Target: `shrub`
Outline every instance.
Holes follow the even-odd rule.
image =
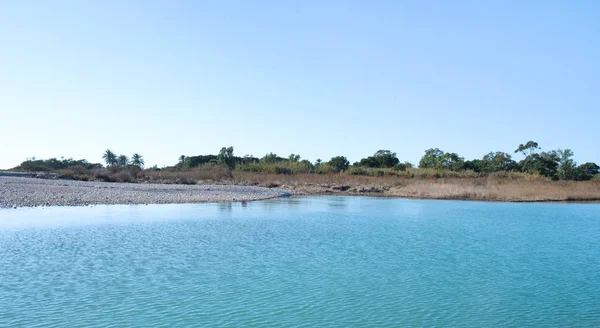
[[[331,160],[327,163],[325,164],[332,168],[337,172],[339,172],[345,170],[349,167],[349,162],[346,157],[342,156],[338,156],[331,158]]]
[[[360,175],[365,176],[369,175],[369,171],[365,168],[358,166],[351,166],[346,172],[347,174],[352,175]]]

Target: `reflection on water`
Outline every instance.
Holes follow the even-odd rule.
[[[233,207],[233,203],[227,202],[229,203],[218,203],[217,206],[220,212],[230,214],[232,211]],[[237,203],[236,204],[237,206]]]

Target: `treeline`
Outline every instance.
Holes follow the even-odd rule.
[[[71,158],[64,159],[64,157],[59,159],[55,158],[47,159],[43,160],[33,157],[27,159],[18,166],[12,169],[15,170],[33,172],[47,172],[60,170],[67,169],[79,168],[89,170],[95,169],[104,167],[103,165],[98,163],[91,163],[84,159],[79,160],[75,160]]]
[[[143,171],[182,171],[200,168],[204,170],[225,171],[230,176],[232,171],[256,173],[281,174],[326,174],[343,173],[347,175],[419,177],[428,178],[455,177],[475,177],[500,172],[514,172],[538,175],[554,180],[589,180],[600,175],[600,167],[595,163],[590,162],[579,165],[573,160],[573,153],[570,149],[542,151],[537,142],[531,141],[518,146],[514,153],[521,153],[526,157],[518,162],[512,159],[511,154],[503,152],[491,152],[479,159],[467,160],[455,153],[445,152],[437,148],[427,149],[417,165],[399,159],[396,153],[386,150],[381,150],[352,164],[343,156],[335,156],[327,161],[318,159],[314,162],[301,158],[297,153],[284,157],[269,153],[259,158],[248,155],[242,157],[234,156],[234,147],[223,147],[217,155],[180,156],[177,164],[161,169],[154,167]],[[48,171],[73,170],[75,178],[81,179],[86,175],[90,180],[99,175],[97,171],[104,168],[103,164],[91,163],[85,160],[61,159],[52,158],[45,160],[30,158],[12,170],[33,171]],[[107,149],[102,156],[106,165],[105,171],[124,175],[118,179],[125,181],[125,173],[131,174],[132,179],[137,179],[145,164],[142,156],[136,153],[130,158],[124,155],[119,155]],[[85,171],[96,171],[93,175]]]
[[[76,160],[72,158],[66,158],[62,157],[59,159],[55,158],[45,159],[36,159],[35,156],[27,159],[18,166],[11,170],[15,170],[37,172],[48,172],[71,169],[72,170],[91,170],[105,168],[101,163],[91,163],[84,159]],[[143,157],[137,153],[133,154],[131,158],[125,155],[118,155],[110,150],[106,150],[102,156],[106,164],[106,168],[119,169],[127,168],[131,169],[134,168],[139,170],[143,168],[145,163]]]
[[[444,169],[454,171],[459,171],[470,170],[477,173],[510,172],[521,172],[540,175],[555,180],[590,180],[600,172],[600,167],[595,163],[589,162],[579,165],[573,160],[573,151],[569,149],[561,149],[542,152],[537,142],[531,141],[518,146],[514,153],[521,153],[526,157],[518,162],[512,159],[510,154],[503,152],[491,152],[485,155],[482,159],[466,160],[455,153],[446,153],[437,148],[427,150],[419,163],[419,168],[429,168]]]
[[[526,157],[518,162],[512,159],[511,154],[504,152],[491,152],[485,155],[481,159],[467,160],[455,153],[445,152],[437,148],[427,149],[418,164],[418,168],[440,171],[461,172],[472,172],[478,174],[486,174],[498,172],[519,172],[540,175],[555,180],[589,180],[596,176],[600,173],[600,167],[595,163],[590,162],[579,165],[573,160],[573,152],[569,149],[561,149],[543,152],[537,142],[531,141],[518,146],[514,153],[521,153]],[[317,159],[314,163],[308,160],[302,160],[300,155],[292,154],[287,157],[281,157],[273,153],[269,153],[260,158],[248,155],[243,157],[233,156],[233,147],[223,147],[218,155],[180,156],[179,161],[173,168],[186,169],[219,165],[226,165],[229,169],[245,172],[280,174],[314,173],[321,174],[344,172],[351,175],[383,176],[387,174],[394,175],[394,171],[399,172],[417,168],[411,162],[401,162],[396,153],[386,150],[379,150],[372,155],[352,164],[343,156],[336,156],[327,161]]]

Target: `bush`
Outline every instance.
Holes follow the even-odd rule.
[[[370,171],[365,168],[358,166],[352,166],[345,172],[350,175],[355,175],[368,176]]]
[[[338,156],[331,158],[331,160],[325,164],[329,166],[332,168],[337,172],[343,171],[346,170],[349,166],[349,162],[346,157],[342,156]]]
[[[323,164],[319,165],[315,172],[318,174],[332,174],[339,173],[339,171],[335,168],[326,163],[327,164]]]
[[[129,172],[124,170],[124,171],[119,172],[117,175],[117,181],[120,182],[129,182],[127,183],[135,182],[136,180],[133,175]]]

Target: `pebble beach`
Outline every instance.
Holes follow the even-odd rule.
[[[54,179],[42,179],[23,177],[0,176],[0,208],[9,208],[43,206],[81,206],[103,204],[156,204],[179,203],[226,202],[248,201],[274,198],[290,195],[285,190],[248,186],[218,185],[191,185],[95,182]]]

